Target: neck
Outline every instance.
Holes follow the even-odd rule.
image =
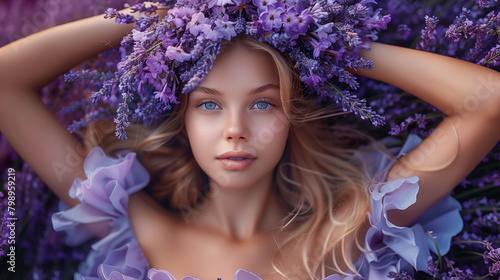
[[[204,208],[196,215],[193,218],[193,222],[207,230],[224,236],[236,241],[240,241],[247,240],[255,236],[266,233],[278,228],[286,214],[285,211],[279,202],[272,186],[272,180],[266,180],[266,182],[261,182],[257,185],[243,189],[230,189],[221,187],[211,181],[211,191],[208,197],[208,201]]]

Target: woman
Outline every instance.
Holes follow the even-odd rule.
[[[106,278],[181,277],[188,275],[202,279],[231,278],[236,270],[235,279],[259,279],[250,270],[264,279],[284,279],[335,278],[356,276],[383,279],[389,272],[421,267],[427,260],[421,244],[414,244],[424,222],[417,220],[427,211],[426,215],[437,215],[442,210],[457,211],[456,203],[445,197],[498,141],[499,74],[483,67],[435,55],[374,43],[359,55],[374,62],[373,70],[351,70],[351,72],[390,83],[417,96],[448,114],[448,118],[424,141],[391,164],[384,163],[379,154],[357,152],[340,144],[339,138],[353,132],[341,127],[332,128],[319,121],[328,111],[316,107],[297,86],[299,78],[288,58],[271,47],[247,36],[236,36],[223,45],[214,65],[204,80],[186,95],[180,95],[173,113],[155,129],[135,128],[126,133],[132,139],[115,144],[105,138],[99,143],[112,155],[117,153],[117,158],[106,156],[99,147],[90,151],[84,165],[81,145],[55,120],[36,95],[36,90],[83,60],[116,45],[131,27],[107,22],[99,16],[54,28],[18,41],[0,50],[0,130],[23,158],[65,203],[73,209],[54,215],[55,228],[69,231],[73,244],[97,235],[100,239],[76,275]],[[433,232],[442,252],[451,228],[448,232]],[[474,112],[455,109],[468,102],[475,102]],[[136,150],[141,162],[135,160],[135,154],[121,151],[125,148]],[[40,131],[38,139],[27,138],[34,130]],[[139,191],[147,186],[148,192]]]

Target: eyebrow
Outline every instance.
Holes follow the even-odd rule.
[[[274,84],[266,84],[264,85],[259,87],[251,90],[248,95],[253,95],[270,90],[279,90],[280,88],[278,85]],[[219,96],[223,94],[222,93],[215,89],[199,86],[193,91],[200,91],[210,95],[215,95]]]

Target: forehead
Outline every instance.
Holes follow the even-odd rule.
[[[279,78],[275,63],[269,54],[263,51],[253,50],[246,46],[238,44],[231,47],[224,52],[218,55],[212,68],[200,86],[219,89],[219,88],[250,90],[266,84],[272,84],[279,85]]]

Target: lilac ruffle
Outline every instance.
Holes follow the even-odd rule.
[[[54,228],[58,231],[66,231],[70,238],[66,240],[69,245],[77,245],[94,237],[102,238],[92,245],[92,250],[75,275],[75,279],[127,279],[176,280],[169,271],[150,268],[135,238],[128,218],[127,209],[129,195],[145,187],[149,180],[148,173],[136,158],[134,153],[123,153],[114,158],[105,155],[101,148],[95,147],[88,155],[84,164],[85,173],[88,180],[76,179],[70,190],[70,196],[79,199],[82,203],[72,208],[57,213],[52,217]],[[425,213],[410,227],[399,227],[391,223],[387,218],[387,211],[394,209],[405,209],[415,202],[418,191],[418,177],[411,177],[380,184],[374,184],[371,189],[371,211],[369,215],[371,226],[366,235],[366,248],[368,252],[363,254],[357,261],[356,266],[363,277],[370,279],[386,279],[389,272],[410,271],[414,269],[425,270],[430,251],[436,252],[435,244],[427,232],[431,232],[440,252],[444,254],[448,252],[451,238],[462,229],[462,220],[459,214],[460,203],[448,196]],[[372,175],[388,169],[392,161],[378,153],[368,153],[364,151],[361,156],[370,163]],[[234,280],[262,280],[252,272],[241,269],[234,274]],[[410,136],[399,153],[406,153],[420,142],[419,138]],[[352,276],[331,275],[323,280],[358,279]],[[181,280],[199,280],[189,276]]]
[[[395,209],[403,210],[415,203],[418,190],[418,177],[411,177],[395,180],[373,188],[371,198],[371,212],[369,218],[371,226],[366,235],[365,246],[369,253],[364,254],[365,265],[361,267],[364,275],[369,275],[375,279],[386,279],[389,272],[397,272],[404,270],[411,273],[415,269],[425,271],[427,267],[427,260],[430,255],[430,251],[437,252],[435,241],[441,254],[446,254],[449,250],[451,238],[462,230],[462,221],[459,211],[461,207],[459,203],[449,196],[444,198],[422,216],[410,227],[400,227],[393,224],[387,218],[388,211]]]
[[[148,273],[148,279],[151,280],[176,280],[176,279],[172,274],[165,270],[159,270],[152,268],[151,268]],[[262,279],[253,273],[243,269],[239,269],[235,274],[234,276],[234,280],[262,280]],[[198,278],[190,277],[192,276],[188,276],[181,279],[184,280],[199,280]]]
[[[459,212],[461,208],[461,204],[450,196],[444,198],[427,211],[410,227],[400,227],[393,224],[388,220],[388,211],[396,209],[403,210],[415,203],[419,187],[418,183],[419,177],[403,178],[381,184],[374,184],[371,188],[371,209],[369,216],[371,227],[368,231],[365,238],[365,249],[368,250],[357,263],[361,274],[368,276],[372,279],[387,279],[388,272],[399,272],[403,270],[411,274],[414,269],[422,271],[427,271],[427,261],[431,251],[437,253],[436,244],[440,253],[444,255],[449,251],[451,238],[462,230],[463,222]],[[420,143],[421,139],[414,135],[410,135],[399,152],[398,157],[406,153]],[[388,158],[378,157],[378,178],[384,177],[392,163]]]
[[[85,261],[80,264],[78,272],[74,274],[76,279],[143,279],[148,265],[136,240],[130,225],[127,212],[129,195],[145,187],[149,180],[149,174],[136,158],[134,153],[120,154],[117,159],[107,156],[100,147],[95,147],[90,152],[84,162],[84,169],[87,179],[76,179],[70,189],[70,197],[79,199],[81,203],[70,209],[56,213],[52,217],[53,228],[57,231],[65,231],[68,236],[66,243],[70,245],[77,245],[92,238],[99,237],[102,239],[92,245],[92,249]],[[117,272],[129,277],[118,277]]]

